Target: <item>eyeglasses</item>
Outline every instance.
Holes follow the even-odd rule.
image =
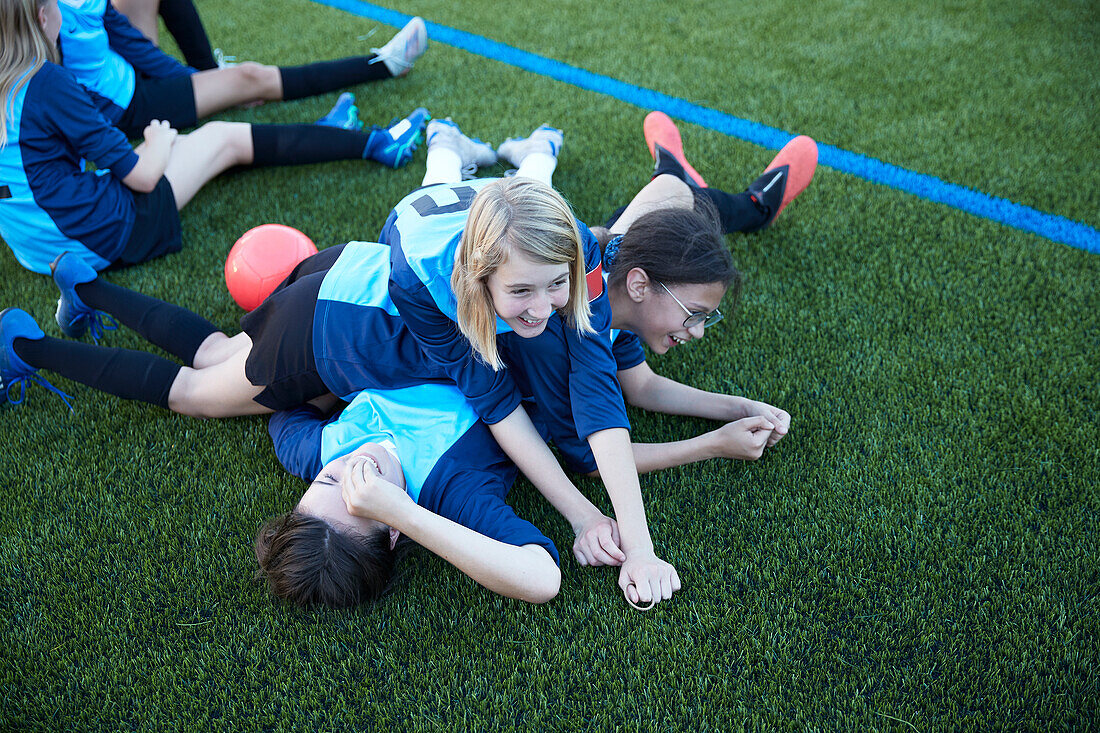
[[[722,320],[724,316],[717,308],[708,313],[702,311],[694,312],[688,309],[672,292],[664,283],[658,282],[673,299],[684,311],[687,315],[683,323],[684,329],[689,329],[697,325],[702,324],[705,329]]]

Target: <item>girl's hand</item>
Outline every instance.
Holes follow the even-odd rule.
[[[715,442],[715,451],[719,457],[739,460],[754,461],[760,458],[775,431],[775,426],[768,418],[761,416],[743,418],[727,424],[710,434]]]
[[[790,424],[791,416],[785,411],[781,409],[762,402],[753,402],[756,409],[756,414],[763,416],[774,426],[767,443],[768,448],[772,447],[788,433]]]
[[[169,121],[152,120],[145,129],[143,135],[146,142],[151,146],[161,145],[169,148],[175,141],[178,136],[178,131],[172,127]]]
[[[576,538],[573,547],[574,556],[581,566],[619,566],[626,560],[626,556],[620,548],[620,538],[616,521],[597,512],[575,530]]]
[[[671,598],[672,594],[681,589],[681,583],[676,569],[670,564],[658,558],[652,552],[632,554],[622,565],[618,583],[629,603],[639,610],[647,610],[657,603]]]
[[[369,456],[361,454],[350,457],[347,462],[342,483],[342,495],[349,514],[364,518],[375,519],[388,523],[393,523],[388,520],[404,505],[412,503],[411,497],[400,487],[382,477],[374,460]]]

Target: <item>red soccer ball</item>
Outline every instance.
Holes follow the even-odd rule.
[[[316,246],[304,233],[291,227],[278,224],[265,224],[251,229],[239,238],[229,252],[224,269],[227,288],[237,304],[247,311],[253,311],[279,285],[301,261],[317,252]]]

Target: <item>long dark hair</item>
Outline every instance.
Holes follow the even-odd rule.
[[[266,579],[269,590],[277,597],[302,606],[321,604],[337,608],[345,608],[380,597],[392,579],[397,556],[390,548],[389,534],[384,529],[366,536],[346,529],[339,530],[320,518],[295,510],[267,521],[258,531],[254,548],[260,567],[256,578]]]
[[[717,212],[706,197],[696,197],[695,209],[669,208],[652,211],[638,218],[621,238],[610,261],[605,257],[609,287],[619,287],[629,270],[637,267],[644,270],[651,279],[667,284],[703,284],[720,282],[729,289],[734,299],[738,298],[742,277],[734,265],[719,223]]]

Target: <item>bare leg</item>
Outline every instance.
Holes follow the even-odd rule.
[[[198,348],[192,361],[192,368],[198,370],[204,369],[218,364],[229,359],[232,355],[242,348],[242,341],[248,341],[250,349],[251,343],[246,333],[239,333],[231,338],[222,332],[214,332]]]
[[[172,149],[164,175],[172,186],[178,208],[182,208],[210,180],[233,166],[250,164],[253,159],[251,124],[220,122],[209,122],[188,135],[178,137]]]
[[[158,45],[158,14],[159,0],[112,0],[112,4],[116,10],[127,18],[132,25],[156,45]]]
[[[666,174],[656,177],[640,190],[611,229],[612,234],[624,234],[631,224],[644,214],[663,208],[679,208],[692,209],[694,205],[694,197],[689,186],[685,182],[674,176]]]
[[[245,375],[245,364],[252,345],[250,338],[242,333],[219,344],[215,343],[210,348],[219,350],[224,358],[218,362],[199,369],[183,367],[172,384],[169,396],[169,408],[178,413],[201,418],[217,418],[270,413],[271,410],[255,402],[253,398],[262,392],[265,387],[252,385]],[[199,352],[209,346],[205,341]]]
[[[279,100],[283,99],[282,77],[278,67],[249,62],[245,62],[234,67],[215,69],[199,72],[191,76],[197,115],[200,119],[218,112],[247,103]]]

